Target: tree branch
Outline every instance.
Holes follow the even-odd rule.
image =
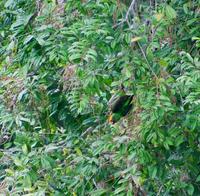
[[[114,25],[113,28],[115,28],[121,25],[126,22],[127,22],[129,26],[131,26],[128,19],[131,12],[132,10],[133,12],[133,16],[134,14],[134,8],[136,1],[137,0],[132,0],[132,1],[129,7],[125,17],[126,18],[122,19],[122,21]]]

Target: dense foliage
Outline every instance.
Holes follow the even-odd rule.
[[[200,0],[147,1],[91,0],[67,0],[66,2],[50,0],[0,0],[0,7],[0,157],[0,194],[9,195],[113,195],[200,195],[200,63],[199,58],[200,36]],[[118,91],[123,83],[127,94],[134,94],[132,111],[126,116],[113,125],[107,121],[109,111],[108,102],[111,96]]]

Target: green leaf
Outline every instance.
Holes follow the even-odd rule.
[[[183,5],[183,9],[186,14],[188,14],[188,10],[189,12],[188,7],[188,3],[186,3]]]
[[[177,15],[175,10],[169,5],[166,5],[166,9],[165,7],[166,11],[165,9],[166,16],[170,19],[175,19]]]
[[[200,182],[200,175],[196,178],[196,182]]]
[[[51,164],[48,159],[47,156],[42,156],[41,159],[41,163],[43,168],[46,169],[51,169],[51,167],[52,169]]]
[[[27,173],[24,177],[23,183],[23,187],[26,188],[31,188],[32,185],[31,178]]]
[[[12,40],[8,46],[7,48],[8,52],[9,50],[13,50],[15,46],[15,42]]]
[[[15,165],[18,166],[22,166],[22,162],[17,156],[14,160]]]
[[[175,140],[175,145],[178,146],[184,142],[184,137],[182,135],[178,136]]]
[[[94,196],[99,196],[103,195],[108,191],[105,189],[98,189],[96,190],[91,192],[90,194]]]
[[[149,171],[149,174],[152,179],[154,179],[156,177],[157,171],[157,167],[153,166],[149,166],[151,167],[148,167]]]
[[[81,54],[77,53],[74,54],[69,56],[69,60],[71,61],[78,60],[81,58]]]
[[[28,154],[28,148],[26,144],[25,143],[22,147],[22,150],[24,154]]]
[[[79,149],[81,148],[76,147],[78,148],[75,148],[77,155],[82,156],[83,155],[81,150]]]
[[[167,61],[166,61],[163,59],[162,58],[159,62],[160,65],[164,67],[167,67],[168,65]]]
[[[22,90],[19,94],[17,98],[19,102],[20,101],[21,101],[23,97],[27,92],[27,89]]]
[[[187,191],[189,195],[193,195],[194,191],[194,187],[191,183],[187,188]]]
[[[45,41],[42,37],[37,37],[34,39],[36,39],[39,45],[44,46],[46,42]]]
[[[33,35],[28,35],[25,39],[23,44],[25,45],[29,43],[34,37]]]
[[[121,187],[117,188],[114,192],[115,196],[116,195],[122,192],[126,191],[126,187],[122,185]]]
[[[14,2],[14,0],[7,0],[4,6],[7,8],[11,6]]]

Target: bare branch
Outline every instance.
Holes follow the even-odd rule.
[[[134,11],[134,7],[136,2],[136,0],[132,0],[132,1],[129,7],[125,17],[126,18],[122,19],[123,20],[112,27],[115,28],[121,25],[126,22],[127,22],[129,26],[131,26],[129,22],[129,16],[132,10],[133,14],[133,17],[135,15]]]

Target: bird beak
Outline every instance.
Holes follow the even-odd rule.
[[[113,121],[112,114],[109,114],[108,118],[108,122],[113,124]]]

